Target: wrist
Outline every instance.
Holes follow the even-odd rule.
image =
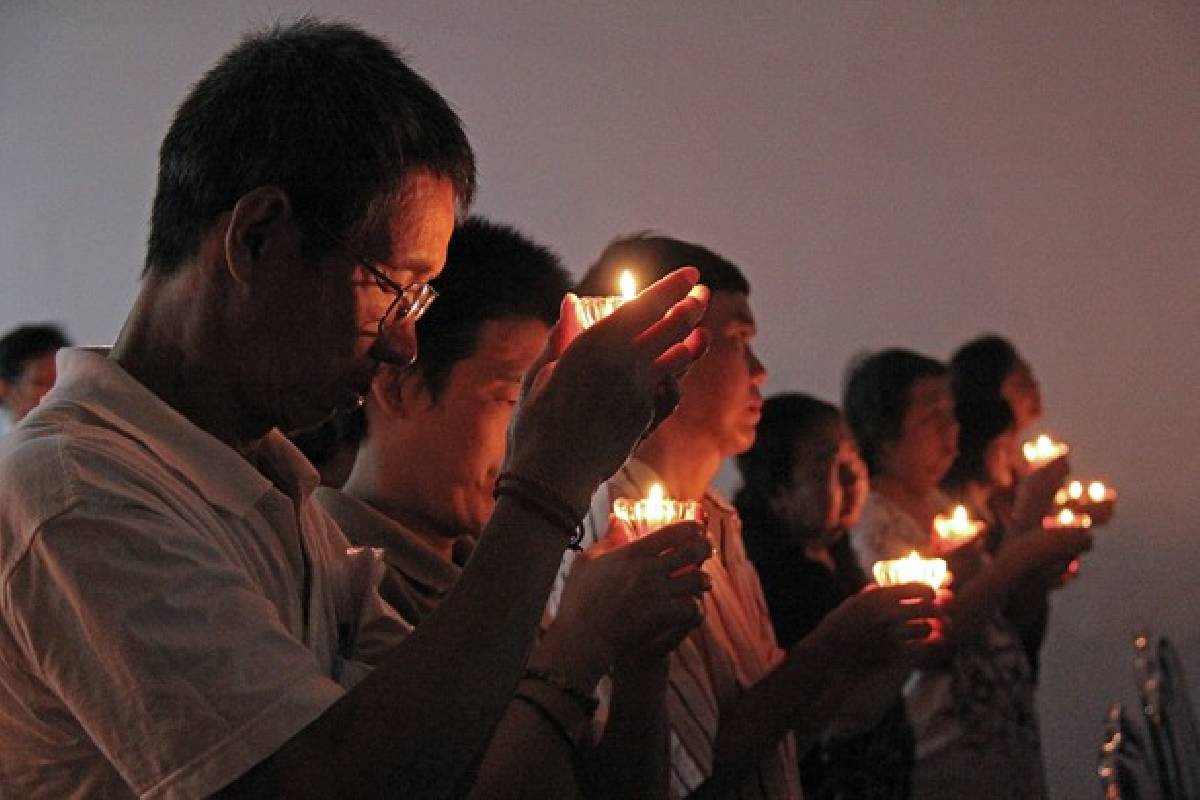
[[[564,632],[565,626],[560,620],[556,620],[547,631],[545,635],[536,645],[528,661],[529,667],[550,669],[561,673],[570,685],[586,692],[592,691],[600,679],[609,670],[610,660],[605,652],[595,644],[596,637],[580,637],[580,641],[572,641],[572,637]]]
[[[517,475],[544,487],[562,501],[561,502],[581,519],[586,515],[592,499],[602,480],[579,476],[580,470],[578,460],[573,463],[557,464],[553,459],[531,457],[523,459],[514,459],[513,463],[505,467],[503,474]]]

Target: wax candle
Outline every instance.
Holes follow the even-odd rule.
[[[646,498],[636,500],[627,498],[619,498],[613,501],[613,514],[628,525],[635,539],[645,536],[667,525],[677,522],[689,520],[694,521],[701,519],[701,505],[699,501],[666,498],[662,484],[655,483],[650,487]]]
[[[1056,442],[1048,436],[1044,434],[1039,436],[1033,442],[1026,442],[1023,446],[1023,455],[1030,466],[1035,469],[1042,467],[1054,460],[1070,452],[1070,447],[1066,443]]]
[[[879,561],[873,565],[873,573],[877,583],[881,586],[895,585],[909,583],[924,583],[936,591],[948,582],[949,573],[945,561],[940,558],[924,559],[915,550],[907,556],[899,559]]]
[[[957,505],[949,516],[940,514],[935,517],[933,523],[940,551],[944,553],[948,553],[975,539],[986,526],[982,520],[972,519],[967,508],[962,505]]]
[[[624,303],[635,297],[637,293],[636,282],[631,271],[625,269],[619,279],[619,295],[607,296],[586,296],[577,298],[581,321],[585,328],[592,325],[611,314]]]

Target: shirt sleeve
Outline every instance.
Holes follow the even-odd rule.
[[[154,509],[122,503],[80,506],[43,524],[8,577],[0,603],[10,629],[36,675],[58,697],[89,738],[137,794],[143,797],[192,797],[212,794],[267,758],[342,696],[344,690],[322,673],[312,653],[288,630],[276,605],[227,552],[177,518]]]

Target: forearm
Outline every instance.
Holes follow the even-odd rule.
[[[1025,573],[1025,568],[1012,554],[1002,550],[991,562],[960,589],[956,590],[953,602],[948,605],[947,612],[951,625],[949,635],[952,642],[973,637],[980,629],[991,614],[1005,605],[1013,588]]]
[[[828,728],[828,734],[835,739],[846,739],[861,735],[875,727],[900,697],[900,692],[912,671],[912,666],[906,662],[892,666],[884,667],[851,679],[852,687]]]
[[[665,700],[669,671],[669,661],[666,656],[645,664],[618,666],[614,672],[612,701],[604,735],[594,755],[593,768],[608,798],[647,798],[666,797],[669,781],[670,735]]]
[[[569,798],[583,797],[575,767],[577,755],[561,733],[535,709],[521,700],[514,700],[509,706],[497,727],[469,796],[483,800],[520,800],[537,797]]]
[[[532,642],[546,598],[567,539],[565,533],[503,496],[460,580],[441,606],[364,681],[265,761],[228,789],[229,795],[274,793],[313,797],[396,795],[445,797],[465,788],[514,692]]]
[[[714,773],[727,770],[738,773],[750,766],[769,748],[775,745],[791,730],[795,733],[798,745],[802,744],[805,749],[820,735],[844,699],[847,688],[839,679],[834,654],[828,650],[818,633],[814,632],[796,644],[779,667],[745,692],[736,704],[722,712],[714,750]]]

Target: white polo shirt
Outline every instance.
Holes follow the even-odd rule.
[[[0,797],[139,796],[149,798],[200,797],[220,789],[272,754],[334,702],[409,630],[374,591],[382,569],[371,553],[347,554],[348,542],[310,497],[318,475],[278,431],[268,435],[255,455],[258,470],[232,449],[190,423],[102,354],[65,348],[58,353],[58,384],[20,428],[0,442]]]

